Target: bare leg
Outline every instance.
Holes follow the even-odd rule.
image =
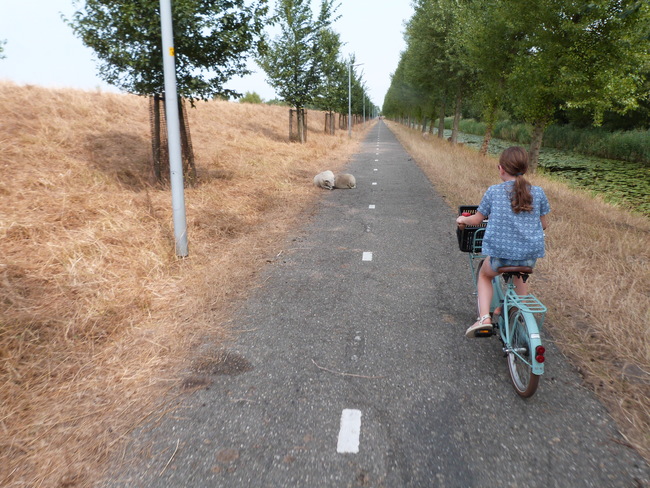
[[[492,281],[498,274],[489,266],[489,257],[481,267],[478,278],[477,284],[479,311],[479,318],[489,314],[493,294]]]
[[[483,335],[492,330],[492,323],[489,315],[491,302],[493,294],[492,279],[499,274],[492,270],[486,260],[481,268],[477,279],[479,318],[475,323],[466,330],[465,335],[470,338],[476,337],[477,332]]]
[[[515,290],[518,295],[528,295],[528,283],[526,283],[520,278],[516,277],[514,278]]]

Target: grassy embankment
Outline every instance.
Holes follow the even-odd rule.
[[[0,85],[0,147],[3,175],[0,185],[0,383],[0,486],[87,486],[101,474],[103,463],[115,452],[133,427],[158,410],[164,392],[183,392],[183,372],[192,364],[188,353],[195,344],[209,339],[218,346],[193,361],[220,361],[219,346],[235,336],[226,323],[233,306],[255,282],[256,271],[277,254],[288,234],[320,194],[310,183],[315,172],[340,169],[356,145],[347,141],[347,130],[333,137],[322,135],[323,118],[311,111],[309,141],[305,145],[287,144],[287,108],[212,102],[189,111],[200,184],[186,191],[191,257],[180,261],[174,256],[170,190],[151,185],[149,168],[150,146],[147,101],[139,97]],[[554,207],[549,264],[565,263],[564,273],[542,268],[551,287],[540,294],[553,308],[553,333],[611,408],[631,442],[648,454],[648,368],[648,280],[647,221],[614,209],[554,182],[547,187]],[[490,171],[474,171],[485,163],[474,153],[428,141],[422,153],[404,139],[425,168],[432,153],[443,163],[437,183],[456,181],[458,201],[475,201],[492,178]],[[443,166],[470,168],[462,183]],[[598,262],[601,270],[586,274],[580,268]],[[574,233],[572,248],[562,243]],[[636,286],[622,286],[624,275]],[[563,293],[556,284],[572,289]]]
[[[586,193],[571,189],[563,183],[537,175],[530,180],[545,189],[551,203],[550,226],[547,232],[548,254],[538,264],[538,270],[532,283],[535,292],[550,309],[545,327],[552,335],[554,341],[580,371],[586,384],[593,389],[609,409],[629,443],[650,460],[650,296],[650,219],[614,207]],[[420,132],[389,122],[390,126],[432,182],[454,208],[461,204],[478,204],[485,189],[499,182],[495,157],[483,158],[471,149],[451,145],[436,138],[423,138]]]
[[[191,358],[197,362],[222,360],[218,346],[234,335],[226,324],[231,309],[254,283],[256,272],[282,248],[284,238],[322,191],[312,186],[313,175],[325,169],[339,170],[357,146],[361,129],[349,140],[346,130],[329,137],[323,134],[324,114],[309,112],[309,141],[304,145],[288,143],[288,108],[220,102],[200,103],[189,114],[198,172],[198,185],[185,191],[191,256],[181,261],[174,256],[170,190],[152,184],[150,170],[151,147],[147,99],[133,96],[68,90],[52,90],[1,83],[0,88],[0,153],[2,157],[2,179],[0,183],[0,472],[0,486],[89,486],[132,428],[156,411],[165,392],[183,392],[182,374],[190,365],[189,352],[197,342],[212,341],[216,350]]]

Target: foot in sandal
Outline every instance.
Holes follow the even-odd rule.
[[[465,334],[467,338],[472,338],[484,336],[488,336],[492,335],[493,325],[492,325],[490,316],[491,315],[487,314],[477,319],[477,320],[474,324],[467,329]]]

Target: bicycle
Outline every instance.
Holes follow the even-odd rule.
[[[493,296],[490,308],[493,328],[489,331],[477,331],[475,337],[488,337],[498,334],[503,346],[503,353],[507,360],[511,380],[517,394],[524,398],[531,397],[537,390],[540,378],[544,372],[545,352],[540,332],[547,309],[533,294],[518,295],[515,290],[514,277],[519,277],[526,283],[534,268],[524,267],[507,267],[497,269],[502,273],[492,280]],[[458,226],[457,233],[460,250],[468,253],[473,281],[476,289],[479,270],[488,256],[482,255],[482,242],[487,220],[478,226]],[[459,206],[459,214],[475,214],[478,206]]]

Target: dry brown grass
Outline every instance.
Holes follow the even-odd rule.
[[[312,184],[313,175],[325,169],[339,170],[356,147],[361,129],[349,141],[345,130],[332,137],[323,135],[323,115],[311,111],[309,139],[305,145],[288,143],[288,109],[221,102],[200,103],[189,115],[199,178],[198,186],[185,190],[191,256],[181,261],[174,256],[170,190],[152,184],[150,172],[150,143],[147,99],[134,96],[29,87],[0,82],[0,148],[2,172],[0,187],[0,486],[89,486],[101,473],[104,463],[134,426],[154,412],[164,392],[178,384],[180,372],[192,346],[208,337],[217,343],[229,340],[232,333],[225,324],[232,306],[253,285],[256,271],[277,254],[286,233],[320,192]]]
[[[550,226],[547,232],[548,253],[546,258],[539,260],[537,277],[533,282],[534,291],[550,309],[546,327],[552,334],[555,341],[579,369],[585,381],[608,407],[628,442],[650,461],[650,245],[650,222],[647,218],[626,212],[558,182],[536,175],[531,181],[545,189],[551,203]],[[480,157],[474,150],[450,145],[445,141],[423,138],[420,133],[389,122],[391,128],[453,208],[461,204],[478,204],[487,186],[500,182],[496,169],[497,159]]]

